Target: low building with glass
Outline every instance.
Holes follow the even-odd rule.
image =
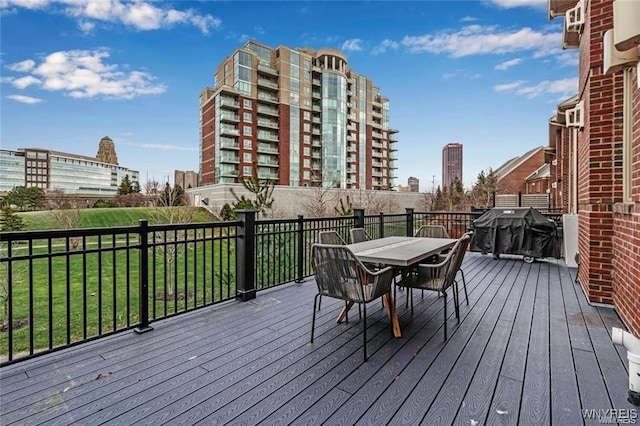
[[[127,174],[132,182],[139,182],[139,172],[121,166],[100,161],[98,158],[36,148],[21,148],[17,150],[0,149],[0,193],[5,193],[12,190],[15,186],[37,187],[45,190],[62,189],[65,193],[92,196],[115,196],[122,180]]]

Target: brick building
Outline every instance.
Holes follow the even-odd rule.
[[[570,213],[574,208],[578,215],[578,248],[580,255],[579,282],[591,303],[612,304],[632,333],[640,335],[640,88],[638,81],[638,43],[640,39],[640,19],[625,19],[640,13],[640,2],[623,0],[549,0],[549,17],[565,16],[563,47],[579,49],[579,78],[578,93],[573,106],[564,110],[564,120],[556,120],[559,128],[553,136],[556,166],[570,169],[568,173],[563,169],[555,177],[561,177],[569,198],[562,201]]]
[[[497,194],[510,194],[527,193],[527,178],[537,171],[545,162],[544,148],[541,146],[531,150],[520,156],[512,158],[499,167],[494,172],[497,179]]]
[[[279,185],[298,187],[312,186],[330,188],[390,190],[395,186],[397,131],[389,124],[389,101],[372,80],[350,68],[345,53],[334,49],[291,48],[286,46],[271,47],[251,40],[222,61],[215,71],[214,86],[205,88],[200,95],[200,178],[201,184],[237,183],[253,174],[252,164],[256,163],[258,177],[271,180]]]

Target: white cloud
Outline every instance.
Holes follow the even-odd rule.
[[[494,90],[500,92],[507,91],[511,91],[516,89],[520,87],[527,82],[523,80],[519,80],[514,82],[494,86]]]
[[[10,95],[6,97],[8,98],[21,103],[30,104],[36,104],[44,101],[43,100],[43,99],[20,95]]]
[[[515,66],[519,64],[523,61],[521,58],[513,58],[515,59],[505,61],[495,66],[496,71],[497,70],[506,70],[511,67]]]
[[[180,10],[164,7],[155,7],[160,3],[138,0],[132,2],[117,0],[0,0],[0,9],[20,8],[37,9],[50,9],[55,12],[61,11],[70,17],[78,19],[80,29],[86,32],[90,21],[117,23],[139,30],[146,31],[168,28],[178,24],[189,24],[199,29],[203,34],[207,34],[213,29],[220,28],[221,20],[209,14],[203,15],[199,14],[192,9]]]
[[[462,22],[473,22],[478,20],[477,18],[470,16],[466,16],[462,18],[459,20]]]
[[[24,89],[32,85],[37,85],[41,83],[39,79],[29,75],[24,77],[16,78],[11,79],[11,84],[15,87],[19,89]]]
[[[144,143],[140,144],[132,144],[143,148],[147,148],[159,150],[170,151],[196,151],[199,149],[194,147],[187,147],[170,144],[153,144]]]
[[[527,7],[532,7],[540,9],[547,7],[548,0],[491,0],[492,3],[500,7],[504,8]]]
[[[131,99],[137,96],[151,94],[158,94],[166,91],[166,87],[155,82],[156,78],[147,72],[137,71],[122,71],[118,65],[107,64],[102,62],[110,56],[107,49],[90,51],[83,50],[61,51],[50,54],[38,65],[33,61],[34,67],[21,67],[29,71],[29,75],[18,77],[10,77],[4,80],[11,83],[14,87],[22,89],[33,85],[48,91],[62,91],[68,96],[75,98],[92,98],[96,97],[120,99]],[[16,63],[8,66],[10,70],[21,69]],[[24,61],[17,64],[23,64],[28,61]]]
[[[95,28],[95,23],[91,22],[84,21],[80,21],[79,23],[78,21],[78,27],[83,33],[87,34],[92,32]]]
[[[35,61],[31,60],[26,60],[20,62],[9,65],[7,68],[12,71],[19,72],[29,72],[35,65]]]
[[[511,92],[520,95],[524,95],[530,98],[533,98],[543,94],[559,94],[563,97],[568,97],[576,93],[578,86],[578,77],[572,77],[564,79],[552,81],[546,80],[534,85],[526,85],[527,81],[520,80],[510,83],[494,86],[494,90],[501,92]]]
[[[371,54],[373,55],[377,55],[381,54],[385,52],[389,49],[396,50],[399,48],[399,43],[395,41],[389,39],[385,39],[377,46],[372,50]]]
[[[362,41],[361,39],[351,39],[347,40],[342,44],[341,49],[341,50],[346,51],[361,51],[363,50],[361,45]]]
[[[444,74],[440,77],[444,80],[448,80],[454,78],[461,78],[470,79],[472,80],[480,78],[482,75],[479,73],[475,73],[469,70],[459,69],[453,72]]]
[[[500,54],[531,50],[543,55],[551,47],[557,45],[562,36],[558,33],[547,33],[533,30],[527,27],[516,30],[502,30],[494,26],[469,25],[458,31],[446,31],[435,35],[405,36],[401,42],[413,53],[420,53],[425,52],[438,54],[443,53],[455,58],[481,54]]]

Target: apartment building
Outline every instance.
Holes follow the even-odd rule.
[[[205,88],[200,95],[200,184],[236,183],[252,174],[252,165],[256,163],[258,176],[280,185],[299,187],[316,186],[335,188],[388,190],[394,186],[396,162],[397,131],[389,126],[389,100],[371,80],[351,69],[343,52],[327,48],[317,50],[309,48],[271,47],[255,41],[249,41],[220,63],[215,73],[214,86]]]
[[[579,50],[579,74],[578,95],[558,105],[558,113],[550,121],[550,141],[548,152],[552,162],[552,177],[563,192],[561,202],[569,213],[577,213],[578,225],[577,245],[580,257],[578,279],[590,302],[613,305],[631,332],[640,337],[640,201],[640,84],[639,80],[640,2],[633,0],[549,0],[549,18],[564,17],[563,48]]]
[[[193,171],[188,171],[174,170],[174,185],[178,185],[184,189],[193,188],[198,186],[199,176],[197,172]]]
[[[442,148],[442,186],[450,187],[455,178],[457,178],[461,181],[463,181],[463,145],[459,143],[449,143]]]

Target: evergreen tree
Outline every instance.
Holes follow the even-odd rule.
[[[129,174],[125,175],[120,184],[118,188],[117,193],[119,195],[126,195],[132,193],[132,186],[128,175]]]
[[[14,210],[8,205],[4,205],[0,211],[0,231],[20,231],[24,229],[25,225],[23,221],[22,217],[18,216]]]
[[[266,214],[273,204],[274,200],[272,196],[276,184],[269,179],[260,179],[258,176],[257,163],[254,161],[252,165],[252,173],[251,178],[242,180],[242,185],[256,197],[253,201],[243,196],[238,196],[232,188],[230,190],[236,201],[233,205],[233,210],[242,209],[255,209],[260,214]]]

